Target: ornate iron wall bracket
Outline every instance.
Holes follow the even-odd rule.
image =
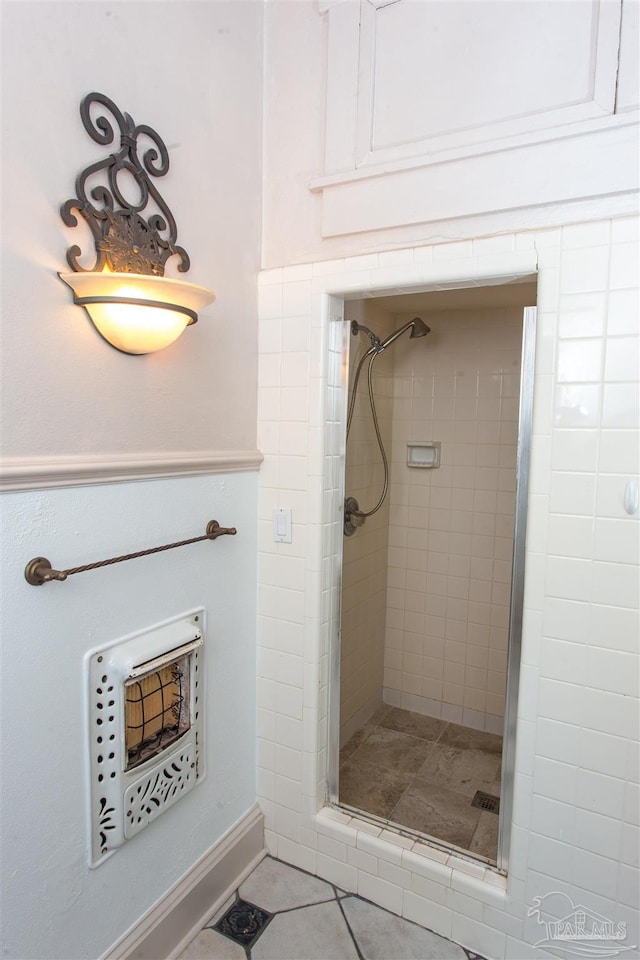
[[[172,213],[151,179],[165,176],[170,166],[167,147],[156,131],[144,124],[136,125],[130,114],[124,113],[104,94],[92,92],[81,101],[80,113],[85,130],[95,142],[104,147],[114,142],[115,135],[114,124],[102,113],[93,120],[91,108],[97,104],[109,111],[120,132],[120,150],[88,166],[76,178],[76,197],[68,200],[61,206],[61,217],[68,227],[78,226],[77,213],[86,221],[94,237],[96,260],[92,266],[84,267],[78,262],[82,252],[76,244],[67,249],[67,261],[74,272],[99,272],[107,268],[114,272],[163,276],[166,260],[176,254],[180,259],[179,272],[186,272],[190,265],[188,254],[177,242],[177,227]],[[139,159],[139,138],[147,141],[147,147]],[[138,194],[133,200],[127,199],[132,189]],[[149,204],[153,207],[144,218],[143,214]]]

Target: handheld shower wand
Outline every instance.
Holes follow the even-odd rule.
[[[359,361],[354,378],[353,387],[348,409],[347,422],[347,439],[350,430],[355,404],[360,373],[365,360],[369,357],[368,376],[368,392],[374,427],[384,469],[384,480],[381,494],[376,505],[370,511],[361,511],[356,497],[346,497],[344,505],[344,534],[349,536],[371,516],[380,509],[386,497],[389,481],[389,469],[387,457],[379,427],[373,392],[372,372],[375,359],[381,353],[405,332],[411,328],[410,339],[426,336],[431,330],[420,318],[415,317],[390,335],[383,341],[369,328],[354,321],[351,322],[351,334],[356,337],[361,331],[368,336],[371,344]]]

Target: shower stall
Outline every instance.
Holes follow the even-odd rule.
[[[330,800],[375,822],[460,850],[504,868],[507,854],[499,855],[500,802],[509,808],[515,727],[515,693],[519,650],[532,368],[535,282],[345,301],[344,354],[349,370],[345,423],[344,527],[339,656],[339,722],[333,724],[336,757],[332,758]]]

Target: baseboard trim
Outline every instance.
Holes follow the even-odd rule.
[[[264,842],[264,817],[259,806],[255,803],[246,814],[122,937],[104,954],[101,960],[170,960],[178,955],[198,933],[202,927],[267,853]]]
[[[119,456],[39,458],[6,458],[0,466],[0,491],[7,492],[77,486],[227,473],[258,471],[264,457],[258,450],[205,452],[201,454],[151,454],[144,456]]]

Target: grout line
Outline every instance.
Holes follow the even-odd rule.
[[[269,911],[273,916],[286,914],[311,907],[333,902],[334,900],[338,900],[337,895],[324,900],[307,903],[296,906],[273,911]]]
[[[365,960],[365,959],[361,951],[355,935],[350,925],[343,908],[342,902],[346,897],[344,898],[338,898],[337,901],[339,908],[347,928],[355,947],[359,960]]]

